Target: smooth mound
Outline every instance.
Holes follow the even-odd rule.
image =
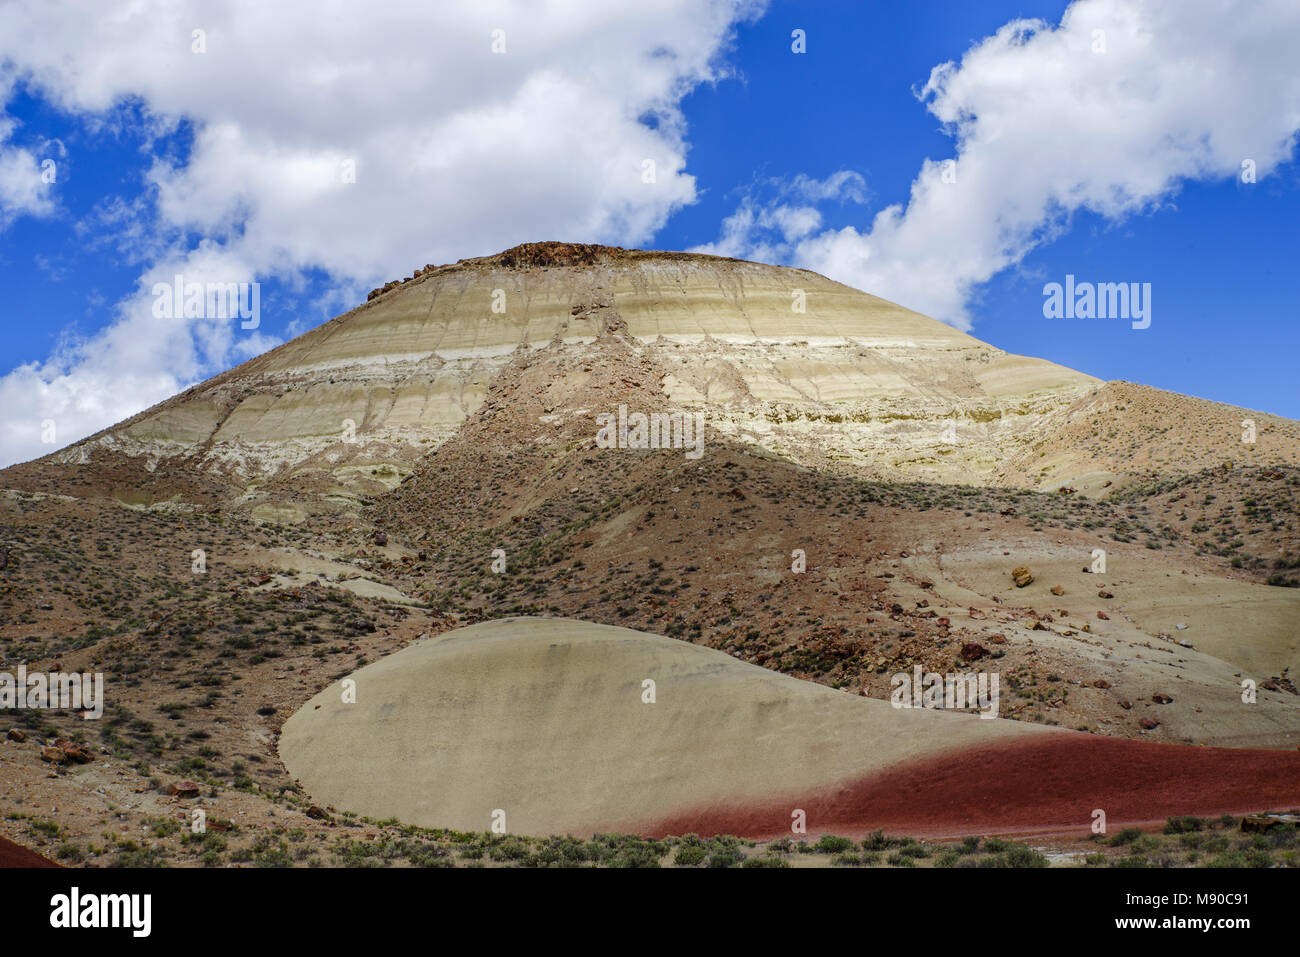
[[[789,798],[793,809],[864,775],[952,748],[1065,734],[1034,726],[961,714],[893,709],[886,701],[861,698],[781,675],[706,648],[625,629],[562,619],[518,618],[479,624],[410,646],[355,673],[357,703],[343,705],[337,683],[316,696],[284,724],[280,756],[316,802],[378,818],[394,817],[423,826],[487,830],[494,810],[502,809],[511,832],[587,834],[602,831],[642,831],[661,818]],[[642,703],[644,680],[655,681],[656,703]]]
[[[1186,747],[1111,739],[970,714],[894,709],[885,701],[855,697],[749,665],[713,650],[625,629],[560,619],[516,618],[477,625],[418,643],[356,672],[356,704],[343,704],[339,684],[317,695],[284,725],[281,758],[316,801],[376,818],[392,817],[423,826],[486,831],[496,810],[505,811],[507,830],[518,833],[731,833],[758,838],[787,834],[794,809],[806,811],[809,832],[861,833],[879,827],[929,834],[1087,829],[1096,807],[1105,810],[1111,824],[1158,820],[1171,815],[1240,812],[1300,804],[1300,755],[1289,752]],[[643,704],[644,680],[655,681],[656,702]]]

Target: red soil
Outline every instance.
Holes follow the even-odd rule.
[[[792,810],[804,809],[809,835],[832,832],[854,837],[878,828],[898,833],[934,836],[1030,832],[1089,834],[1093,809],[1104,809],[1108,825],[1149,823],[1171,816],[1240,813],[1300,806],[1300,753],[1265,750],[1210,748],[1160,744],[1071,733],[1043,736],[925,759],[850,782],[830,793],[793,795],[764,802],[700,808],[637,829],[650,836],[731,834],[756,839],[791,835]]]
[[[41,867],[48,868],[60,866],[33,852],[0,836],[0,868],[34,868]]]

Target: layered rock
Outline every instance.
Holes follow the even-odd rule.
[[[550,349],[579,349],[603,339],[619,339],[653,365],[658,399],[705,415],[712,429],[806,465],[851,467],[878,478],[1039,487],[1079,482],[1087,490],[1109,487],[1131,461],[1141,461],[1153,429],[1132,436],[1121,414],[1118,427],[1133,444],[1121,456],[1087,448],[1090,439],[1113,429],[1116,405],[1128,407],[1113,385],[1046,361],[1012,355],[910,310],[809,272],[709,256],[541,242],[447,266],[427,267],[405,281],[376,289],[365,304],[253,360],[53,456],[54,463],[129,462],[152,473],[164,462],[222,480],[252,503],[275,497],[267,489],[288,484],[303,496],[349,502],[393,488],[423,455],[443,443],[480,408],[500,371],[522,354]],[[1287,420],[1255,416],[1272,435],[1267,451],[1219,441],[1220,458],[1256,463],[1297,461],[1300,427]],[[1166,418],[1194,400],[1150,390]],[[1236,429],[1241,411],[1207,402],[1226,428]],[[1178,469],[1178,448],[1170,448],[1157,464]],[[1204,457],[1184,454],[1187,470],[1205,465]]]

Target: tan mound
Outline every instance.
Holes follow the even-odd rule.
[[[771,672],[712,650],[625,629],[560,619],[516,618],[477,625],[418,643],[356,672],[356,704],[343,704],[337,683],[311,700],[285,723],[279,749],[286,766],[317,802],[377,818],[393,817],[425,826],[487,831],[495,810],[504,810],[510,832],[587,834],[607,830],[639,831],[656,821],[710,809],[824,795],[876,771],[955,748],[1067,734],[1031,725],[956,713],[895,709],[886,701],[861,698]],[[656,682],[656,703],[641,702],[646,678]]]
[[[145,477],[168,467],[277,503],[283,492],[267,483],[292,479],[291,499],[353,501],[385,491],[479,411],[513,357],[561,349],[580,357],[600,343],[622,342],[655,366],[654,389],[674,405],[704,412],[716,428],[808,465],[839,460],[906,477],[991,480],[998,464],[1020,454],[1044,426],[1101,387],[1100,380],[1049,362],[1009,354],[923,315],[809,272],[701,255],[534,243],[496,256],[426,270],[328,323],[54,455],[69,476],[134,459]]]

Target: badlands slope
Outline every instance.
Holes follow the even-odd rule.
[[[931,834],[1086,827],[1096,806],[1118,821],[1298,806],[1300,594],[1300,560],[1300,424],[1011,356],[919,315],[805,272],[693,255],[537,244],[421,272],[330,323],[77,445],[0,473],[0,666],[103,671],[114,691],[103,748],[92,764],[50,767],[43,748],[87,733],[76,714],[27,715],[22,740],[1,741],[0,834],[52,851],[41,832],[22,823],[37,803],[88,854],[127,809],[141,829],[176,807],[166,788],[196,777],[212,815],[327,834],[334,824],[306,813],[312,800],[374,816],[482,830],[498,807],[519,830],[787,833],[793,807],[809,812],[809,832],[882,828]],[[996,671],[1002,679],[1001,719],[893,710],[887,702],[891,674]],[[596,416],[619,406],[700,412],[705,418],[706,454],[597,448]],[[358,669],[359,703],[341,712],[334,683]],[[231,839],[230,854],[264,854],[256,826]],[[197,862],[194,843],[159,837],[172,861]],[[643,678],[659,681],[656,705],[640,705]],[[1028,563],[1036,580],[1017,589],[1010,570]],[[1239,441],[1244,417],[1256,419],[1258,443]],[[1105,572],[1085,571],[1098,547],[1108,553]]]
[[[1089,829],[1094,808],[1103,808],[1112,824],[1146,822],[1173,815],[1222,813],[1291,802],[1300,794],[1300,754],[1125,742],[965,713],[899,708],[792,679],[680,641],[623,629],[569,620],[523,618],[489,622],[423,640],[354,673],[355,702],[346,704],[336,683],[307,702],[284,726],[279,751],[287,767],[316,801],[372,817],[461,830],[486,830],[500,811],[511,833],[728,833],[757,838],[788,834],[795,811],[806,813],[808,832],[860,834],[881,826],[910,833]],[[654,702],[646,701],[646,680],[654,682]]]
[[[1287,420],[1121,383],[1108,384],[1050,362],[1008,354],[941,323],[809,272],[709,256],[539,242],[447,266],[430,267],[374,293],[365,304],[253,360],[44,460],[41,467],[59,472],[66,484],[103,471],[116,494],[140,501],[238,496],[267,519],[293,518],[311,500],[349,505],[395,486],[421,456],[445,442],[480,408],[500,371],[519,353],[614,338],[631,345],[653,368],[654,391],[674,407],[701,411],[716,431],[804,465],[847,468],[869,477],[1035,488],[1074,484],[1087,493],[1123,483],[1129,474],[1191,471],[1222,462],[1257,464],[1300,462],[1300,426]],[[1254,417],[1263,438],[1253,447],[1239,442],[1240,421]]]

